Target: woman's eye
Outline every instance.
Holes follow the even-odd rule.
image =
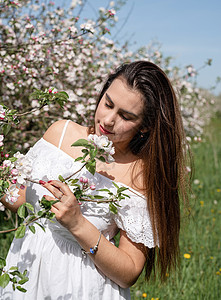
[[[131,118],[129,117],[124,116],[126,115],[121,114],[122,119],[126,120],[127,121],[131,120]]]
[[[112,105],[108,103],[105,103],[105,106],[109,108],[112,108]]]

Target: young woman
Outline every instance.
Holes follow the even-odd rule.
[[[21,270],[28,269],[29,280],[24,287],[28,290],[25,294],[12,290],[10,286],[2,291],[2,299],[60,299],[130,299],[129,287],[134,284],[145,266],[147,280],[156,264],[163,280],[171,268],[176,266],[179,251],[180,212],[179,197],[186,198],[186,182],[185,160],[186,144],[182,121],[176,97],[170,82],[162,70],[151,62],[139,61],[123,65],[110,75],[102,90],[97,103],[93,126],[89,128],[64,120],[55,122],[29,152],[27,156],[33,161],[33,177],[39,179],[41,184],[33,184],[20,194],[19,200],[11,208],[15,210],[26,200],[39,209],[38,201],[45,194],[47,200],[60,199],[51,209],[57,218],[54,223],[45,221],[46,233],[39,229],[34,235],[28,231],[23,239],[14,240],[10,249],[7,261],[8,265],[18,265]],[[79,168],[81,164],[73,159],[81,155],[81,147],[71,147],[72,143],[81,138],[87,139],[89,133],[106,136],[112,141],[115,148],[114,163],[110,164],[99,162],[94,178],[84,167],[78,175],[87,177],[98,188],[104,188],[115,191],[112,181],[129,188],[126,192],[130,197],[121,200],[117,215],[110,212],[108,205],[89,202],[79,205],[75,197],[67,185],[56,180],[60,174],[65,178]],[[120,230],[119,247],[114,246],[113,239]],[[87,252],[85,256],[82,249]],[[5,205],[10,206],[2,200]]]

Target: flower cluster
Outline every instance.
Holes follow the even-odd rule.
[[[101,135],[102,136],[98,136],[95,134],[90,134],[88,137],[88,139],[92,144],[96,146],[99,151],[100,149],[100,154],[104,156],[106,161],[107,162],[109,163],[114,162],[114,158],[112,156],[115,152],[112,141],[109,140],[107,136]]]
[[[7,189],[5,192],[6,194],[6,201],[11,204],[15,203],[17,200],[19,196],[18,191],[19,193],[19,189],[24,189],[25,187],[28,183],[26,179],[30,177],[32,169],[31,165],[31,161],[29,159],[19,152],[18,152],[13,155],[13,157],[8,159],[4,160],[2,165],[1,168],[2,177],[5,178],[7,177],[11,184]],[[4,182],[2,179],[2,184],[4,184]]]

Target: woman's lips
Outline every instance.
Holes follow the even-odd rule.
[[[103,134],[111,134],[113,133],[107,130],[101,125],[99,125],[100,132]]]

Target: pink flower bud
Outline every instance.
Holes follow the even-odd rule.
[[[88,179],[87,178],[83,178],[83,183],[88,183]]]
[[[10,181],[14,184],[16,184],[17,180],[18,179],[14,179]]]
[[[52,93],[52,89],[49,89],[48,92],[51,93]]]
[[[8,152],[6,155],[5,153],[5,157],[8,158],[9,156]]]
[[[25,187],[26,186],[22,185],[21,184],[20,189],[24,190],[22,189],[25,189]]]
[[[91,190],[95,190],[96,188],[96,186],[95,185],[91,185],[90,188]]]
[[[88,179],[85,177],[80,177],[79,180],[81,183],[88,183]]]
[[[11,174],[14,176],[17,176],[19,172],[18,171],[18,170],[14,168],[14,169],[11,170]]]

